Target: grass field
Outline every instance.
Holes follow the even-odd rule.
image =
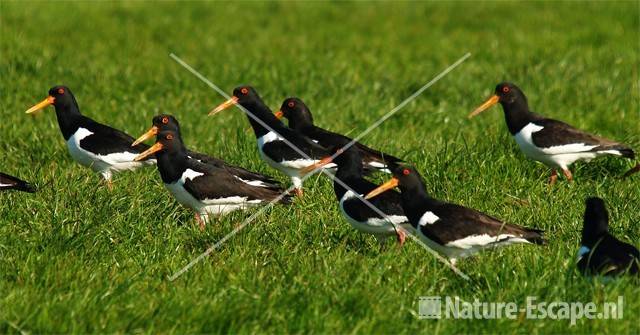
[[[637,2],[559,3],[522,2],[396,3],[205,3],[201,2],[167,3],[4,2],[0,2],[0,57],[2,136],[0,143],[0,170],[34,182],[41,188],[37,194],[0,193],[0,333],[118,333],[129,332],[178,333],[532,333],[640,333],[640,290],[636,281],[625,278],[605,284],[583,279],[574,268],[586,196],[598,195],[608,201],[614,234],[638,246],[640,238],[640,176],[623,181],[616,178],[633,165],[629,161],[611,158],[573,165],[575,182],[547,187],[548,169],[523,157],[507,132],[500,106],[470,121],[466,117],[503,79],[515,82],[525,91],[534,110],[640,149],[640,97],[639,76],[640,6]],[[246,118],[237,108],[209,118],[205,114],[224,99],[167,56],[173,52],[229,93],[238,84],[252,84],[273,109],[287,96],[297,95],[308,102],[318,125],[355,136],[467,52],[470,58],[362,140],[417,164],[434,196],[481,210],[504,220],[547,230],[548,246],[513,246],[461,261],[459,268],[473,278],[472,283],[462,280],[414,242],[380,251],[373,237],[355,232],[340,216],[329,179],[314,176],[305,183],[306,195],[288,207],[276,206],[174,282],[166,279],[246,219],[252,211],[230,215],[200,233],[189,210],[180,207],[163,187],[155,167],[116,176],[110,193],[97,175],[71,161],[51,109],[32,119],[23,111],[44,98],[50,86],[63,83],[72,89],[84,114],[137,136],[147,129],[154,114],[171,113],[180,120],[187,146],[290,182],[260,160]],[[526,296],[537,296],[539,301],[602,302],[625,296],[623,320],[579,320],[571,327],[568,320],[484,320],[418,320],[418,297],[435,295],[524,304]]]

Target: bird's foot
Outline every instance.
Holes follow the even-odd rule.
[[[570,183],[573,179],[571,171],[567,169],[563,169],[563,173],[566,178]]]
[[[106,181],[108,190],[111,191],[113,190],[113,184],[111,180],[109,179]]]
[[[200,231],[204,231],[205,229],[205,223],[203,219],[202,218],[199,213],[196,213],[195,216],[195,218],[199,226]]]
[[[557,176],[557,171],[556,169],[552,169],[551,175],[549,179],[549,185],[552,186],[557,182],[558,174]]]
[[[404,231],[400,230],[396,230],[396,237],[400,247],[402,247],[404,244],[406,240],[406,234]]]
[[[301,197],[303,196],[303,192],[302,188],[296,188],[295,187],[294,192],[297,197]]]

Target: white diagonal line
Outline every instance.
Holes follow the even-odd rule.
[[[342,148],[343,150],[353,145],[356,141],[364,136],[377,127],[402,108],[468,58],[471,54],[467,53],[457,61],[439,74],[413,94],[398,105],[349,143]],[[340,180],[329,173],[325,169],[320,170],[340,185],[354,194],[364,203],[382,217],[392,224],[395,230],[401,231],[420,244],[442,262],[463,278],[469,281],[469,277],[456,268],[445,259],[427,246],[419,239],[400,226],[391,221],[387,215]],[[291,187],[282,194],[247,219],[239,226],[205,251],[176,273],[168,278],[172,281],[181,275],[232,237],[254,220],[257,216],[281,199],[294,188]],[[169,56],[227,99],[231,98],[226,93],[174,54],[172,52]],[[241,110],[262,126],[278,135],[285,143],[302,156],[308,159],[311,159],[308,155],[287,140],[272,128],[239,104],[236,104]],[[313,174],[309,173],[302,178],[302,182]],[[340,153],[336,153],[331,157],[334,158]]]

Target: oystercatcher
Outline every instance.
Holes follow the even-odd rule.
[[[392,170],[394,177],[367,194],[365,199],[370,199],[397,186],[401,189],[402,207],[410,222],[420,239],[429,247],[448,258],[453,265],[457,259],[468,256],[483,249],[518,243],[545,244],[541,230],[528,228],[506,223],[473,209],[437,200],[428,195],[422,178],[415,169],[404,164],[397,164]]]
[[[403,211],[400,194],[395,191],[386,192],[370,200],[366,200],[369,204],[366,204],[362,197],[379,186],[364,178],[361,151],[352,145],[343,151],[343,147],[349,143],[349,139],[338,139],[332,150],[332,155],[304,169],[302,173],[308,173],[332,162],[337,165],[334,181],[334,190],[342,214],[353,228],[365,233],[373,234],[382,246],[388,237],[395,234],[399,242],[402,246],[406,237],[403,231],[396,228],[398,224],[406,230],[413,230]],[[377,210],[372,209],[369,205],[373,205]],[[384,213],[386,217],[381,216],[380,212]]]
[[[345,140],[349,143],[353,141],[352,139],[343,135],[320,128],[314,125],[312,114],[304,102],[300,98],[293,97],[285,99],[280,108],[275,114],[277,118],[281,119],[283,117],[288,119],[289,128],[293,129],[299,133],[310,138],[321,145],[329,148],[337,145]],[[403,161],[393,156],[371,148],[359,142],[354,142],[353,146],[355,146],[363,159],[363,163],[375,169],[390,173],[387,167],[387,162],[391,162],[398,163]]]
[[[247,86],[242,86],[234,89],[232,98],[213,109],[209,114],[210,116],[237,104],[241,105],[247,112],[247,116],[256,137],[260,156],[272,167],[289,176],[295,188],[297,196],[302,196],[302,176],[300,170],[315,163],[323,157],[329,156],[330,150],[314,142],[307,137],[297,133],[283,124],[264,103],[254,88]],[[324,167],[333,170],[336,164],[330,163]]]
[[[205,222],[209,220],[209,215],[220,216],[230,212],[260,205],[276,200],[280,203],[290,203],[289,195],[283,195],[282,190],[278,190],[250,185],[240,180],[223,168],[201,162],[188,156],[179,133],[175,131],[165,130],[158,133],[156,137],[156,143],[147,150],[136,157],[135,161],[140,161],[153,154],[157,157],[159,171],[164,184],[178,202],[194,210],[196,219],[201,229],[204,229]]]
[[[36,190],[32,185],[16,177],[0,172],[0,190],[17,190],[32,193],[34,193]]]
[[[497,85],[495,89],[495,94],[470,114],[470,118],[498,103],[502,104],[508,129],[524,154],[531,159],[541,162],[552,169],[550,180],[550,184],[554,184],[557,179],[557,168],[561,169],[568,180],[572,181],[572,175],[568,167],[577,160],[584,160],[588,161],[598,156],[606,154],[620,156],[633,159],[635,155],[633,150],[626,145],[587,133],[577,129],[563,122],[543,117],[530,111],[526,96],[515,84],[505,82]]]
[[[586,210],[584,216],[584,224],[582,232],[582,237],[581,246],[578,251],[578,261],[577,265],[580,271],[585,275],[594,275],[613,276],[625,273],[638,274],[638,270],[640,262],[640,254],[637,248],[629,244],[619,240],[608,232],[608,214],[603,200],[599,198],[594,197],[586,199]]]
[[[193,158],[201,162],[215,166],[226,170],[240,180],[250,185],[264,187],[278,190],[282,190],[280,183],[271,177],[236,166],[230,164],[221,159],[216,158],[205,154],[187,150],[187,154],[189,158]],[[156,136],[159,131],[170,130],[174,131],[180,135],[180,128],[179,123],[174,116],[166,114],[161,114],[156,116],[152,120],[152,127],[144,134],[137,139],[132,145],[132,147],[152,137]]]
[[[135,139],[121,131],[99,123],[81,114],[75,98],[70,89],[64,86],[55,86],[50,89],[47,98],[29,109],[25,113],[32,113],[51,105],[55,107],[56,115],[61,132],[65,140],[70,154],[74,160],[84,166],[90,167],[94,171],[100,173],[107,182],[109,188],[112,188],[111,179],[113,173],[128,170],[133,170],[137,168],[155,163],[155,159],[151,156],[144,161],[136,162],[133,158],[150,147],[143,144],[139,144],[133,147],[131,145]]]

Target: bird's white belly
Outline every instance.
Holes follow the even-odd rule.
[[[543,127],[530,123],[513,136],[524,155],[534,160],[541,162],[550,167],[566,169],[573,163],[578,160],[590,160],[596,157],[599,153],[588,151],[597,146],[592,146],[579,143],[555,146],[547,148],[542,148],[538,147],[533,143],[532,134],[543,129]]]
[[[144,165],[156,163],[154,159],[146,162],[135,162],[134,159],[137,155],[129,152],[114,153],[105,155],[98,155],[84,149],[80,146],[81,140],[94,133],[84,128],[79,128],[66,142],[71,157],[77,162],[84,166],[90,167],[93,171],[101,173],[106,179],[110,179],[111,175],[111,171],[116,171],[133,170]]]
[[[263,152],[263,146],[268,143],[279,140],[282,141],[282,138],[273,132],[270,132],[257,139],[258,150],[261,157],[270,166],[293,178],[300,178],[304,176],[300,174],[300,170],[316,163],[319,160],[301,158],[301,159],[277,162]],[[324,169],[336,168],[336,164],[330,163],[325,166]]]
[[[363,222],[353,219],[344,209],[344,201],[356,197],[353,192],[347,191],[340,201],[339,206],[341,213],[352,227],[359,231],[376,235],[389,235],[397,233],[392,222],[397,225],[400,225],[407,230],[412,231],[407,217],[398,215],[387,215],[388,219],[380,218],[370,218]]]

